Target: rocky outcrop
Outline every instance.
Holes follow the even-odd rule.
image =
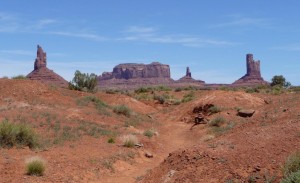
[[[68,82],[63,78],[51,70],[47,68],[47,63],[46,52],[43,51],[42,47],[38,45],[37,48],[37,57],[35,60],[34,66],[34,70],[26,76],[28,79],[33,80],[41,81],[41,82],[49,84],[58,86],[65,87],[68,85]]]
[[[176,83],[191,84],[204,84],[205,82],[201,80],[197,80],[193,79],[191,74],[190,69],[188,66],[186,69],[186,75],[178,80],[177,79]]]
[[[101,88],[109,88],[113,87],[118,88],[134,88],[139,86],[162,85],[166,85],[174,82],[170,77],[170,69],[169,65],[162,64],[158,62],[154,62],[150,64],[136,64],[134,63],[120,64],[114,67],[112,72],[103,72],[101,76],[98,77],[98,83]]]
[[[255,61],[253,58],[253,54],[247,54],[246,57],[246,61],[247,73],[242,77],[238,80],[233,83],[233,85],[246,85],[244,86],[251,85],[268,84],[261,76],[260,65],[260,61]]]
[[[133,64],[135,63],[120,64],[116,66],[113,68],[113,72],[104,72],[99,78],[99,80],[118,79],[124,79],[129,80],[127,79],[146,78],[170,78],[170,70],[169,65],[162,64],[158,62],[153,62],[153,63],[145,65],[146,64]]]

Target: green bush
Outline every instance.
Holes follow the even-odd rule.
[[[189,92],[189,93],[184,95],[182,100],[180,101],[183,103],[188,102],[194,99],[195,98],[194,93],[195,92]]]
[[[41,176],[43,175],[46,168],[45,163],[46,162],[42,159],[38,157],[33,157],[29,159],[26,164],[26,172],[28,175]]]
[[[23,80],[27,79],[27,77],[23,75],[19,75],[12,77],[12,79],[16,79]]]
[[[0,146],[4,147],[23,146],[27,146],[31,148],[34,148],[38,146],[37,137],[36,133],[33,130],[33,129],[28,126],[24,124],[17,124],[11,123],[7,120],[5,120],[0,123]]]
[[[94,96],[86,96],[77,100],[77,104],[81,106],[85,106],[88,105],[89,102],[93,102],[95,106],[97,109],[101,109],[108,106],[107,104],[98,98]]]
[[[114,112],[118,114],[120,114],[124,115],[128,117],[130,117],[132,113],[131,109],[125,105],[116,105],[118,106],[114,106],[113,111]]]
[[[145,135],[143,136],[146,136],[150,138],[153,137],[153,136],[155,132],[153,129],[148,129],[150,130],[145,130],[143,134]]]
[[[296,152],[296,153],[289,156],[286,161],[283,168],[283,172],[284,176],[287,176],[294,172],[300,171],[300,151],[298,152]]]
[[[148,87],[149,88],[143,87],[141,87],[137,89],[136,88],[135,93],[146,93],[152,90],[152,89]]]
[[[164,104],[166,100],[167,99],[163,96],[159,95],[154,95],[153,99],[154,97],[154,100],[157,100],[160,104]]]
[[[252,88],[254,87],[247,87],[245,90],[246,93],[259,93],[259,89],[256,87]]]
[[[115,143],[115,139],[112,137],[108,139],[108,143],[112,143],[111,144]]]
[[[213,119],[209,122],[209,126],[214,126],[219,127],[225,122],[227,121],[222,117],[218,116],[220,117],[217,117]]]
[[[181,87],[179,87],[174,90],[175,92],[179,92],[183,90]]]
[[[282,180],[281,179],[281,183],[299,183],[300,181],[300,170],[296,171],[298,172],[294,172],[290,174],[290,175],[286,177]]]
[[[93,74],[95,73],[90,74],[86,73],[81,73],[81,72],[77,70],[74,75],[73,81],[69,82],[69,89],[74,90],[76,90],[88,92],[94,92],[96,91],[97,81],[97,75]]]
[[[217,106],[213,106],[209,108],[208,111],[213,114],[221,112],[221,108],[220,108]]]
[[[156,91],[171,91],[172,89],[168,87],[164,86],[160,85],[162,86],[158,86],[154,88]]]
[[[281,75],[275,75],[272,79],[271,86],[278,86],[282,87],[287,88],[291,86],[291,83],[286,81],[286,79]]]

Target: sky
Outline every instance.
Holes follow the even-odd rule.
[[[0,77],[7,76],[26,75],[32,71],[38,43],[47,53],[47,66],[70,82],[76,70],[86,73],[93,73],[100,75],[106,71],[112,71],[113,67],[121,63],[143,63],[148,64],[154,61],[170,65],[172,79],[178,79],[185,75],[186,67],[190,67],[193,78],[203,80],[207,83],[231,83],[243,76],[246,72],[246,53],[252,53],[255,60],[260,60],[262,77],[269,82],[274,75],[282,75],[294,85],[300,85],[299,75],[300,67],[300,0],[187,0],[183,1],[177,0],[55,0],[48,1],[36,0],[10,0],[0,2]]]

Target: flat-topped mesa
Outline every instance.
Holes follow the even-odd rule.
[[[169,65],[162,64],[158,62],[154,62],[150,64],[138,64],[132,63],[120,64],[116,66],[113,68],[113,72],[105,72],[98,78],[99,80],[120,79],[124,79],[128,80],[128,79],[149,78],[170,78],[170,69]]]
[[[42,47],[38,45],[37,48],[37,56],[34,63],[34,70],[26,76],[27,78],[31,80],[35,80],[40,81],[44,83],[54,85],[63,87],[67,87],[68,86],[68,82],[63,78],[51,70],[47,68],[47,63],[46,52],[43,51]]]
[[[187,67],[186,70],[186,75],[175,82],[178,83],[183,83],[190,84],[192,83],[197,84],[195,83],[200,84],[204,84],[205,82],[201,80],[196,80],[192,78],[192,75],[189,67]]]
[[[242,77],[238,80],[233,83],[233,85],[255,85],[264,84],[268,84],[268,82],[264,81],[265,80],[261,77],[260,64],[260,60],[256,61],[253,58],[253,54],[247,54],[246,57],[246,61],[247,73]]]
[[[37,45],[37,58],[35,60],[34,66],[34,70],[41,69],[39,68],[46,67],[47,65],[46,51],[45,53],[40,45]]]
[[[98,77],[98,83],[100,88],[120,88],[125,89],[136,88],[142,86],[166,85],[173,83],[174,81],[170,76],[170,69],[169,65],[158,63],[160,62],[153,62],[150,64],[140,64],[132,63],[120,64],[114,67],[112,72],[103,72],[101,76]]]

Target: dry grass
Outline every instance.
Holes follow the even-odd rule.
[[[35,156],[30,158],[26,161],[26,172],[28,175],[41,176],[43,175],[46,168],[46,164],[45,160],[39,157]]]
[[[138,143],[138,139],[135,135],[129,134],[130,135],[126,135],[122,136],[121,140],[122,140],[124,146],[127,147],[133,147]]]

